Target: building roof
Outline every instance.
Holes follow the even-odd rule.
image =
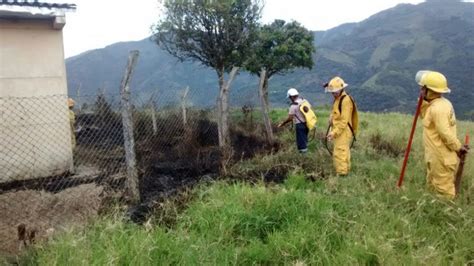
[[[0,0],[0,19],[26,19],[53,20],[53,28],[57,30],[61,30],[64,26],[66,22],[65,17],[65,12],[73,12],[77,9],[75,4],[65,4],[53,3],[39,2],[39,0]]]
[[[76,5],[74,4],[63,4],[55,3],[39,2],[39,0],[0,0],[0,6],[25,7],[41,8],[52,9],[74,10],[76,9]]]

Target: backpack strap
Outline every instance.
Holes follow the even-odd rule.
[[[355,133],[352,126],[351,126],[349,122],[348,125],[350,129],[354,139],[354,141],[357,141]]]
[[[340,115],[342,111],[342,103],[346,95],[342,95],[340,100],[339,103],[338,108]],[[354,131],[353,128],[349,122],[347,124],[350,129],[354,139],[355,142],[356,140],[356,136]],[[349,95],[348,95],[351,102],[353,106],[355,106],[354,102],[351,96]]]
[[[296,119],[299,121],[301,122],[299,123],[306,123],[304,122],[295,114]]]
[[[340,115],[342,111],[342,103],[346,95],[342,95],[340,100],[339,103],[338,108]]]
[[[297,120],[301,123],[306,123],[304,122],[295,114],[296,115],[294,115]],[[293,103],[293,102],[289,105],[298,105],[298,112],[299,110],[300,103]]]

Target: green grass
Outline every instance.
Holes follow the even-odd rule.
[[[473,155],[469,156],[465,171],[462,195],[453,202],[440,199],[425,188],[421,127],[417,131],[412,154],[402,190],[395,187],[403,157],[389,156],[371,145],[370,137],[377,134],[393,145],[405,145],[411,121],[411,116],[396,114],[377,114],[363,113],[361,117],[361,133],[352,154],[353,171],[348,178],[338,178],[333,175],[330,157],[318,141],[312,141],[310,155],[297,155],[292,131],[286,130],[278,135],[285,145],[280,153],[239,163],[232,170],[243,175],[248,171],[284,164],[291,166],[289,177],[282,185],[223,181],[198,187],[193,191],[190,203],[183,209],[177,207],[171,202],[145,226],[132,225],[118,214],[104,217],[84,228],[76,228],[59,235],[47,245],[40,246],[22,258],[21,263],[27,265],[140,265],[173,264],[196,265],[261,264],[268,265],[279,264],[382,265],[462,265],[474,262],[474,209],[470,197],[474,192]],[[325,131],[329,111],[322,111],[318,113],[321,131]],[[458,128],[460,135],[468,130],[474,132],[474,123],[460,122]],[[287,113],[283,110],[276,110],[271,113],[273,121],[281,120]],[[305,177],[312,174],[321,175],[322,168],[326,171],[325,178],[312,182]],[[173,215],[172,225],[160,222],[164,215]]]

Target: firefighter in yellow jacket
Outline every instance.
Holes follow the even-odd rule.
[[[75,103],[73,99],[69,98],[68,98],[67,102],[69,110],[69,115],[71,140],[71,145],[73,150],[75,149],[76,145],[75,126],[75,114],[73,110]]]
[[[328,141],[334,141],[333,155],[333,162],[337,175],[341,176],[345,176],[349,173],[351,165],[351,158],[350,149],[351,143],[357,132],[358,126],[358,117],[357,108],[352,97],[345,92],[345,88],[348,86],[341,77],[335,77],[328,82],[324,86],[327,92],[333,93],[334,101],[329,121],[331,128],[327,136]]]
[[[425,159],[427,170],[427,182],[430,187],[446,198],[451,199],[455,197],[455,188],[454,184],[456,171],[459,163],[459,155],[467,152],[469,148],[461,144],[457,137],[456,120],[454,109],[450,101],[442,96],[443,94],[450,93],[448,86],[447,80],[443,74],[433,71],[419,71],[416,76],[416,80],[419,85],[422,92],[420,96],[424,99],[421,111],[421,116],[423,120],[423,138],[425,149]]]

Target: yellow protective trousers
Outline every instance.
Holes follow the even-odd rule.
[[[453,199],[455,196],[455,185],[454,185],[456,170],[457,172],[458,162],[456,161],[450,162],[446,162],[441,158],[432,158],[426,162],[427,168],[427,182],[429,187],[438,193],[442,196],[449,199]]]
[[[349,129],[342,132],[338,137],[334,139],[333,158],[333,162],[335,170],[338,175],[346,175],[349,173],[351,165],[351,156],[350,147],[352,139],[352,133]]]
[[[451,103],[445,98],[441,97],[428,102],[423,103],[421,115],[423,119],[423,138],[425,149],[425,158],[427,169],[427,182],[430,187],[443,196],[450,199],[454,198],[455,194],[454,182],[459,160],[457,153],[461,148],[463,144],[457,139],[456,120],[454,110]]]

